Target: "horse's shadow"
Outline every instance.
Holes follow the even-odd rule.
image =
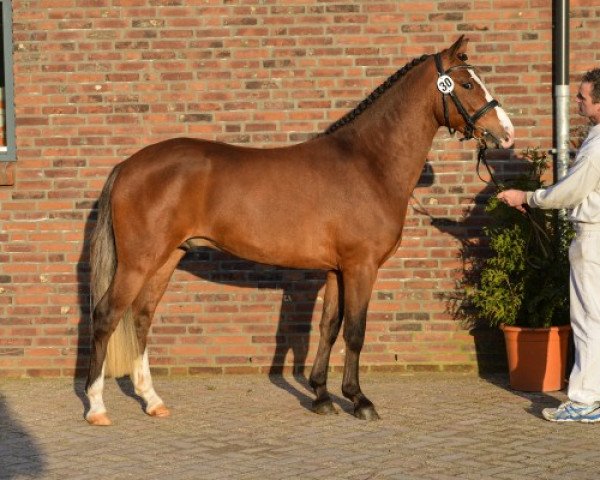
[[[234,286],[245,289],[255,289],[281,292],[281,301],[276,331],[274,336],[275,346],[268,369],[268,375],[271,382],[276,386],[295,396],[303,407],[309,409],[311,404],[310,389],[307,378],[307,359],[315,309],[319,310],[319,295],[325,284],[326,272],[310,270],[292,270],[249,262],[222,252],[217,252],[207,248],[201,248],[186,254],[177,268],[191,273],[203,280]],[[203,262],[210,265],[219,264],[218,270],[208,270],[202,266]],[[296,382],[290,382],[285,374],[291,374]],[[345,402],[338,398],[339,403]]]
[[[90,335],[91,331],[90,308],[90,275],[89,256],[91,235],[96,223],[98,201],[89,204],[90,212],[85,222],[82,247],[77,265],[78,297],[78,301],[80,312],[78,327],[78,336],[73,388],[75,393],[79,398],[84,406],[85,413],[89,408],[89,402],[85,394],[83,379],[87,373],[89,367],[91,340]]]

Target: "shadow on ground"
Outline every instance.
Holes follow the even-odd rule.
[[[45,456],[41,447],[23,424],[19,421],[9,405],[5,397],[0,392],[0,478],[4,480],[27,478],[40,478],[46,470]]]

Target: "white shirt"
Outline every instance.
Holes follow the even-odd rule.
[[[550,187],[526,193],[527,202],[529,206],[545,209],[569,209],[568,220],[575,222],[600,224],[600,123],[591,128],[590,132],[581,146],[573,163],[566,176]]]

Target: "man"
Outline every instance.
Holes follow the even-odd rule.
[[[600,67],[586,73],[583,77],[576,100],[579,114],[589,119],[592,125],[589,134],[580,148],[573,164],[564,178],[549,188],[528,192],[513,189],[498,193],[498,199],[523,212],[525,204],[535,208],[552,209],[569,209],[569,220],[573,223],[576,235],[569,249],[570,271],[570,314],[575,346],[575,362],[569,379],[568,394],[569,400],[558,407],[544,409],[542,413],[547,420],[557,422],[577,421],[582,422],[600,422]]]

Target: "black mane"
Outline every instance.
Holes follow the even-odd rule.
[[[359,104],[354,109],[332,124],[324,131],[323,135],[328,135],[336,131],[351,122],[361,114],[381,96],[385,92],[410,70],[424,61],[431,55],[427,55],[427,54],[415,59],[408,63],[389,77],[370,94]]]

